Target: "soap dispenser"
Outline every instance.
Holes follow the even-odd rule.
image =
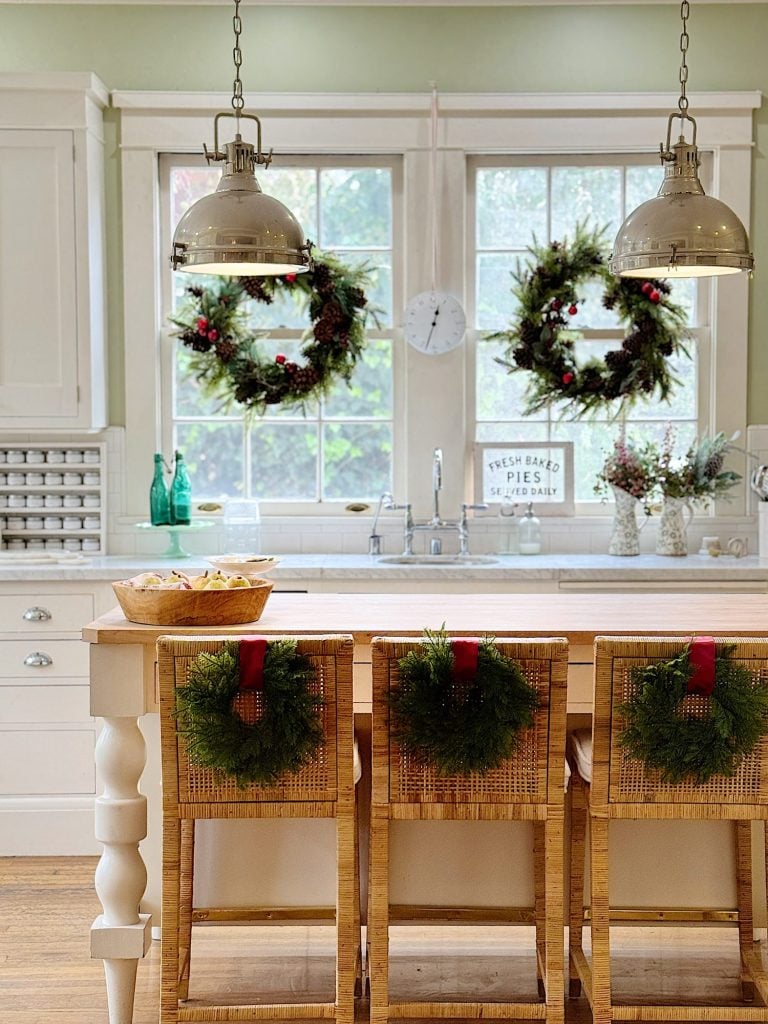
[[[497,554],[502,555],[516,555],[520,553],[519,542],[519,530],[518,519],[515,514],[516,505],[512,502],[510,494],[505,494],[500,505],[498,515],[498,545]]]
[[[540,520],[534,515],[532,503],[529,502],[525,513],[521,518],[519,526],[519,551],[521,555],[537,554],[541,552],[541,527]]]

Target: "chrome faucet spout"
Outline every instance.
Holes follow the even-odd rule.
[[[441,522],[439,510],[439,493],[442,488],[443,453],[441,447],[435,447],[433,454],[432,478],[433,494],[433,517],[432,522],[437,525]]]

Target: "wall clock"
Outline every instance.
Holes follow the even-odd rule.
[[[440,291],[430,290],[420,293],[411,299],[405,309],[403,329],[406,340],[416,349],[426,355],[440,355],[457,347],[463,341],[466,329],[466,317],[461,305],[453,295]]]

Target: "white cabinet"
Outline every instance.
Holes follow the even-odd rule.
[[[80,640],[82,626],[115,603],[110,583],[71,581],[30,583],[9,581],[0,584],[0,645],[4,654],[0,662],[0,856],[97,854],[100,848],[94,837],[94,802],[97,789],[94,764],[94,751],[99,725],[89,712],[88,646]]]
[[[68,73],[47,75],[0,73],[0,429],[51,430],[97,429],[106,425],[104,257],[104,194],[102,110],[109,100],[104,86],[92,74]]]

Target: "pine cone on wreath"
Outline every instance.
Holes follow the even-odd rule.
[[[523,369],[532,369],[534,362],[533,354],[529,348],[521,346],[514,350],[514,361],[517,366]]]
[[[327,294],[333,291],[332,275],[328,267],[324,264],[320,263],[315,266],[313,277],[313,284],[318,293],[323,294]]]
[[[672,341],[663,341],[659,346],[659,350],[660,354],[666,357],[673,355],[674,347]]]
[[[214,346],[207,338],[207,337],[196,334],[191,336],[189,341],[185,340],[185,344],[189,345],[194,351],[202,353],[208,352]]]
[[[262,279],[257,277],[247,276],[240,279],[243,288],[250,297],[266,304],[271,304],[274,298],[265,291]]]
[[[349,301],[354,308],[364,308],[367,304],[367,299],[363,291],[357,288],[354,288],[350,290],[348,295]]]
[[[335,326],[342,323],[347,318],[337,301],[332,300],[325,303],[322,308],[320,316],[321,320],[325,320]]]
[[[609,351],[605,357],[606,366],[613,371],[619,370],[627,365],[631,360],[631,354],[623,348],[622,349]]]
[[[321,318],[315,325],[313,331],[315,339],[319,343],[327,343],[333,341],[336,331],[335,325],[327,319]]]
[[[229,362],[235,355],[237,351],[237,346],[228,339],[224,339],[216,343],[215,349],[216,351],[216,355],[225,363]]]

